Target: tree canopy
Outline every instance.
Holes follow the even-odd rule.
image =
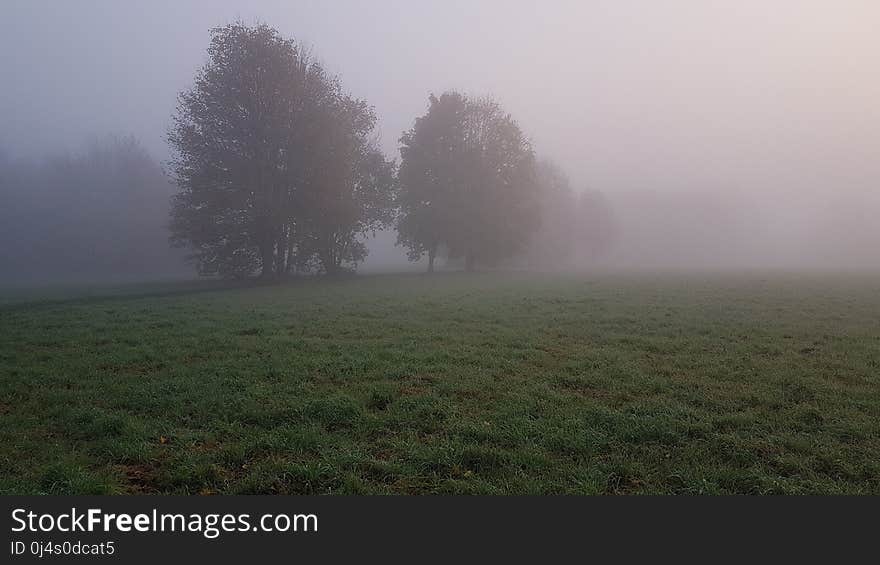
[[[208,62],[197,74],[193,88],[181,94],[169,141],[176,152],[170,167],[180,189],[173,202],[172,242],[191,249],[200,273],[242,277],[258,272],[265,277],[281,275],[295,268],[316,268],[332,274],[363,259],[367,251],[360,237],[390,222],[394,183],[394,165],[386,160],[371,138],[376,119],[371,107],[345,93],[338,78],[329,75],[305,48],[265,25],[249,26],[237,23],[212,30]]]
[[[548,164],[537,164],[532,146],[513,118],[492,98],[475,98],[453,91],[430,97],[428,109],[400,139],[401,167],[385,158],[374,137],[376,117],[371,105],[346,93],[337,77],[330,75],[306,48],[267,26],[236,23],[212,30],[207,63],[196,75],[193,87],[181,93],[168,139],[174,151],[170,169],[179,189],[172,202],[171,242],[189,249],[201,275],[277,277],[294,271],[333,273],[355,268],[368,254],[365,237],[394,224],[411,261],[427,255],[430,272],[439,253],[454,261],[461,261],[467,270],[519,261],[538,266],[567,259],[580,234],[578,201],[561,171]]]
[[[407,247],[410,258],[415,260],[428,253],[430,271],[438,251],[442,246],[450,258],[464,258],[466,270],[472,270],[477,263],[491,265],[514,254],[524,246],[539,223],[539,205],[536,192],[535,157],[530,144],[513,118],[492,99],[473,99],[456,92],[447,92],[438,97],[432,95],[427,113],[416,120],[414,127],[402,135],[398,229],[399,243]]]

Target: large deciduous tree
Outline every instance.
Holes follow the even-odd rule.
[[[464,258],[466,270],[473,270],[477,263],[492,264],[512,255],[523,247],[539,223],[539,206],[537,201],[534,156],[531,146],[512,117],[491,99],[471,99],[459,93],[449,92],[437,97],[431,95],[428,113],[416,120],[414,126],[402,136],[398,233],[398,242],[408,248],[410,259],[417,260],[427,253],[430,271],[438,249],[444,248],[450,258]]]
[[[316,130],[310,138],[310,153],[300,202],[300,256],[307,263],[315,263],[324,273],[335,274],[364,259],[368,252],[360,236],[387,226],[392,222],[396,176],[395,165],[387,160],[374,142],[368,137],[375,124],[374,113],[363,102],[349,97],[339,97],[319,110]]]
[[[337,78],[330,76],[297,42],[284,38],[267,25],[249,26],[237,23],[212,30],[208,62],[197,74],[193,88],[181,94],[169,140],[176,153],[171,167],[180,190],[173,203],[172,221],[173,243],[191,248],[200,273],[242,277],[258,272],[264,277],[288,273],[292,267],[315,264],[333,273],[344,263],[356,263],[367,254],[359,237],[386,221],[393,188],[393,164],[387,162],[369,139],[376,119],[369,105],[346,94]]]
[[[526,247],[522,258],[528,267],[538,269],[551,269],[570,266],[577,241],[579,218],[578,197],[571,187],[570,182],[564,171],[551,161],[545,159],[538,162],[536,169],[537,185],[541,211],[541,219],[540,226]]]
[[[398,243],[408,248],[408,255],[411,260],[419,260],[424,254],[428,256],[428,271],[433,272],[435,259],[441,246],[448,244],[448,233],[455,206],[454,191],[463,180],[463,171],[459,167],[464,158],[464,126],[468,103],[465,97],[458,93],[450,92],[437,97],[431,94],[429,109],[425,116],[417,118],[412,129],[404,133],[401,139],[401,164],[398,178],[401,189],[399,194]]]

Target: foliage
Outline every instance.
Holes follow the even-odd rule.
[[[438,97],[431,95],[428,110],[401,139],[399,243],[407,247],[409,258],[415,260],[428,253],[430,270],[438,250],[443,246],[451,258],[464,258],[467,270],[472,270],[477,262],[491,265],[521,249],[537,226],[539,206],[535,197],[534,156],[531,146],[512,117],[491,99],[470,99],[459,93],[449,92]]]
[[[2,198],[0,209],[0,282],[44,279],[59,281],[140,278],[180,274],[184,267],[181,255],[167,247],[168,200],[173,189],[158,164],[135,137],[108,137],[95,140],[80,152],[30,161],[18,160],[0,160],[0,191]]]
[[[181,192],[175,197],[172,227],[174,244],[191,248],[200,273],[244,278],[259,270],[262,276],[283,275],[295,267],[318,264],[327,272],[338,270],[342,264],[359,262],[367,253],[359,237],[389,221],[393,165],[387,162],[369,138],[375,124],[375,114],[367,104],[344,93],[340,81],[326,72],[301,45],[265,25],[251,27],[238,23],[212,30],[208,64],[197,74],[193,88],[181,94],[169,141],[176,152],[171,168]]]
[[[578,196],[572,189],[568,178],[558,166],[548,160],[543,160],[538,163],[536,177],[541,213],[540,225],[523,252],[523,259],[527,267],[538,269],[567,267],[571,265],[575,248],[583,243],[578,239],[579,225],[583,220],[578,209]]]

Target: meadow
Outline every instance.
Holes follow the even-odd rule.
[[[131,286],[78,293],[8,295],[0,301],[0,478],[1,494],[175,493],[180,494],[478,493],[491,494],[695,494],[880,493],[880,276],[815,274],[571,275],[538,276],[519,273],[439,273],[435,275],[372,275],[333,280],[306,279],[272,286],[189,283]]]

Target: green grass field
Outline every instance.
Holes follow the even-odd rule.
[[[880,276],[541,276],[497,273],[357,277],[343,280],[305,280],[283,285],[231,288],[209,283],[131,287],[85,296],[7,297],[0,305],[0,493],[711,493],[880,493]]]

